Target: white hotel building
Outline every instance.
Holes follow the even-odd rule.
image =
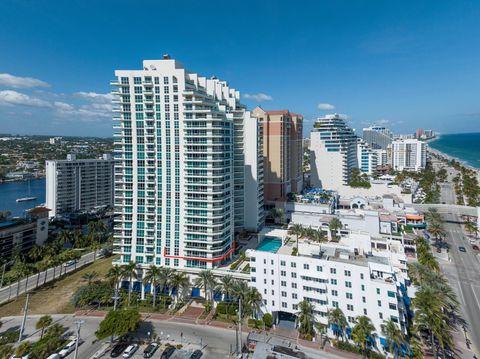
[[[110,154],[105,154],[99,159],[76,159],[75,154],[69,154],[66,160],[50,160],[46,161],[46,207],[50,209],[49,217],[80,211],[87,211],[102,207],[113,205],[114,189],[114,161]]]
[[[328,311],[334,308],[340,308],[346,317],[350,328],[354,326],[355,317],[365,315],[370,318],[376,329],[379,343],[384,344],[381,332],[381,325],[391,318],[405,333],[407,309],[404,298],[408,301],[405,284],[406,270],[406,260],[401,243],[394,241],[390,243],[388,249],[381,251],[371,247],[369,235],[350,233],[349,238],[344,238],[338,243],[315,244],[301,241],[299,245],[299,252],[297,256],[292,255],[293,244],[281,246],[278,251],[248,250],[246,255],[250,258],[251,278],[250,286],[256,287],[263,296],[262,312],[272,313],[275,320],[288,314],[293,315],[298,312],[298,304],[305,299],[314,304],[315,312],[318,321],[323,324],[328,324]],[[285,241],[286,233],[279,237],[277,229],[277,240]]]
[[[318,119],[314,124],[310,139],[310,157],[311,179],[311,185],[315,187],[320,187],[326,189],[336,190],[343,185],[348,185],[353,168],[358,167],[357,154],[357,139],[353,130],[346,123],[346,119],[337,114],[332,114]]]
[[[426,149],[427,145],[423,142],[416,139],[395,139],[390,146],[390,152],[392,168],[396,171],[419,171],[425,168],[426,162]]]
[[[234,232],[243,229],[257,230],[263,226],[263,187],[262,183],[263,163],[257,152],[261,146],[258,142],[258,123],[239,101],[241,95],[225,82],[213,77],[209,79],[188,71],[177,61],[166,56],[161,60],[145,60],[141,70],[115,70],[116,79],[112,83],[116,97],[114,101],[115,141],[116,164],[115,169],[115,208],[118,215],[114,228],[114,251],[121,255],[120,263],[135,262],[146,268],[152,264],[192,270],[215,268],[232,254],[234,247]]]

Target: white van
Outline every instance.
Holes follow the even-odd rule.
[[[60,359],[60,358],[59,354],[55,353],[53,354],[52,354],[46,359]]]

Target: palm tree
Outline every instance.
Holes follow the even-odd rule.
[[[195,286],[201,289],[204,289],[206,299],[211,301],[213,297],[213,289],[214,289],[216,285],[216,281],[214,276],[211,270],[204,270],[199,273],[197,278],[195,280]]]
[[[115,290],[117,293],[118,289],[119,283],[123,276],[123,269],[122,267],[117,265],[113,265],[110,269],[107,274],[107,277],[114,285]]]
[[[30,352],[30,351],[32,347],[32,343],[29,341],[23,341],[15,350],[15,357],[21,358]]]
[[[423,265],[429,269],[433,271],[438,272],[440,271],[440,267],[438,262],[431,252],[426,252],[428,253],[421,254],[417,256],[419,263]]]
[[[165,306],[166,300],[165,293],[165,289],[166,289],[170,287],[170,282],[172,277],[175,272],[173,269],[166,267],[160,267],[159,279],[158,284],[159,282],[161,298],[163,305],[164,308]]]
[[[328,322],[330,326],[335,324],[336,329],[334,332],[335,335],[338,342],[338,338],[340,334],[342,338],[342,342],[344,339],[344,334],[348,324],[345,316],[343,312],[340,308],[336,308],[334,309],[329,311],[328,314]]]
[[[401,330],[396,323],[391,320],[387,320],[382,327],[382,333],[385,337],[389,352],[392,352],[394,355],[395,359],[401,351],[401,346],[406,344],[405,337]]]
[[[255,316],[255,318],[257,314],[260,310],[262,302],[262,296],[256,287],[249,287],[249,288],[245,297],[245,304],[242,306],[245,308],[244,312],[246,317],[247,316]]]
[[[62,245],[70,242],[71,240],[71,233],[67,231],[62,231],[58,234],[57,238],[58,240]]]
[[[439,240],[446,235],[446,232],[441,222],[432,222],[428,224],[427,228],[428,232],[432,234],[437,242]]]
[[[233,277],[231,275],[227,274],[221,278],[216,289],[220,292],[222,293],[222,300],[225,301],[227,297],[231,297],[234,291],[233,285],[234,281]]]
[[[442,220],[442,218],[438,211],[438,209],[433,207],[430,207],[425,214],[425,219],[429,222],[433,223],[434,222],[441,222]]]
[[[316,322],[314,311],[314,307],[312,303],[306,300],[304,300],[298,304],[298,310],[296,324],[298,330],[300,334],[304,337],[312,337],[316,334],[314,329]]]
[[[408,274],[410,278],[416,285],[420,285],[426,281],[430,276],[431,275],[431,271],[429,268],[422,264],[418,262],[413,262],[408,264]]]
[[[296,246],[298,250],[299,242],[299,238],[303,236],[304,232],[304,228],[299,224],[294,224],[289,228],[288,233],[291,235],[295,235],[296,237]]]
[[[332,238],[336,238],[336,237],[338,234],[338,230],[343,228],[343,225],[340,219],[336,217],[333,217],[330,222],[329,224],[329,228],[331,232],[332,236]]]
[[[464,223],[465,229],[468,233],[472,234],[476,237],[478,236],[479,230],[476,222],[469,219],[470,220],[465,221]]]
[[[239,280],[234,280],[232,285],[233,289],[233,296],[238,300],[236,301],[241,300],[243,304],[244,303],[246,302],[246,297],[248,290],[248,285],[245,281]]]
[[[94,271],[89,271],[82,275],[82,279],[87,282],[87,285],[90,286],[93,281],[99,276],[98,272]]]
[[[170,283],[171,287],[176,289],[175,290],[175,303],[177,302],[180,292],[182,292],[186,291],[189,287],[190,282],[188,277],[186,273],[182,272],[176,272],[171,276]]]
[[[149,283],[151,284],[153,300],[153,304],[152,305],[154,309],[156,305],[156,289],[161,273],[161,268],[154,265],[151,265],[147,271],[144,277],[144,283]]]
[[[38,330],[42,329],[41,330],[41,338],[43,338],[44,333],[45,329],[51,325],[53,321],[52,317],[49,315],[43,315],[43,316],[39,318],[35,325],[35,328]]]
[[[130,306],[132,288],[133,280],[138,278],[137,269],[137,264],[134,262],[128,262],[130,263],[124,265],[123,268],[123,277],[128,278],[129,282],[128,295],[128,306]]]
[[[279,208],[272,208],[271,210],[270,208],[269,214],[274,220],[275,224],[276,223],[282,224],[285,218],[285,213],[283,209]]]
[[[28,253],[29,258],[34,262],[38,261],[38,260],[44,256],[44,247],[38,245],[34,245],[30,250]]]
[[[361,347],[362,357],[365,357],[368,344],[370,339],[374,337],[375,328],[370,319],[366,316],[360,316],[356,318],[356,323],[352,330],[352,337],[355,343],[356,343]]]

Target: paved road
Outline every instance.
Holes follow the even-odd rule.
[[[191,351],[201,348],[204,353],[204,358],[228,358],[232,346],[234,349],[235,337],[235,332],[231,330],[213,327],[168,321],[148,321],[148,318],[139,329],[137,335],[139,338],[146,339],[149,333],[154,333],[160,338],[162,342],[179,343],[183,343],[185,349]],[[79,346],[78,358],[83,359],[89,359],[100,349],[108,344],[108,341],[95,341],[95,336],[94,334],[102,318],[88,317],[80,317],[76,318],[71,315],[53,315],[54,321],[60,323],[68,329],[68,333],[73,335],[76,331],[76,326],[75,322],[79,319],[83,321],[80,336],[84,342]],[[37,341],[40,337],[40,331],[35,330],[35,324],[40,316],[27,316],[24,340]],[[301,350],[306,353],[309,357],[319,359],[340,359],[342,358],[334,354],[322,352],[305,348]],[[22,317],[16,317],[8,317],[2,318],[3,323],[2,331],[12,328],[20,328]],[[133,358],[142,358],[144,347],[143,345],[137,352]],[[157,351],[154,358],[160,358],[160,351]],[[74,355],[72,352],[67,358],[73,359]],[[246,341],[246,333],[244,333],[243,340]],[[104,358],[110,357],[107,353]]]
[[[66,267],[60,265],[54,268],[50,268],[46,271],[36,274],[5,287],[0,288],[0,304],[7,302],[18,295],[34,289],[43,284],[51,281],[55,278],[59,277],[61,270],[62,276],[65,272],[67,273],[93,262],[94,256],[93,252],[84,255],[78,260],[76,264]],[[97,259],[101,257],[100,254],[97,254]]]

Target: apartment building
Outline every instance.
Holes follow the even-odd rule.
[[[425,168],[426,162],[426,150],[427,146],[426,143],[416,139],[395,139],[389,147],[390,162],[394,171],[419,171]]]
[[[363,140],[359,138],[357,140],[357,159],[358,167],[362,173],[369,175],[373,175],[377,169],[378,165],[378,153],[370,147],[370,145]]]
[[[53,217],[58,215],[81,211],[88,211],[97,208],[107,206],[113,206],[114,188],[114,161],[111,155],[105,154],[101,159],[77,159],[74,154],[69,154],[66,160],[50,160],[46,161],[46,205],[50,210],[50,216]]]
[[[346,124],[346,119],[337,114],[333,114],[317,119],[311,132],[310,151],[310,160],[311,176],[310,181],[312,186],[327,189],[336,190],[343,185],[348,185],[353,168],[358,167],[357,154],[357,138],[353,129]]]
[[[275,321],[289,316],[293,317],[298,311],[298,304],[304,300],[312,302],[317,321],[328,326],[328,311],[339,307],[346,316],[350,329],[354,326],[355,318],[364,315],[369,317],[375,327],[377,344],[381,344],[385,340],[381,332],[381,326],[390,319],[397,323],[404,333],[406,333],[408,307],[406,258],[400,243],[394,242],[384,250],[373,249],[368,235],[350,234],[349,238],[338,243],[311,244],[306,241],[300,241],[297,255],[292,255],[293,245],[282,244],[277,251],[247,250],[247,255],[250,259],[250,286],[257,288],[263,297],[262,312],[272,313]],[[284,239],[276,239],[284,244]]]
[[[267,111],[257,106],[252,112],[254,116],[258,118],[262,126],[263,138],[264,180],[264,196],[266,204],[273,204],[277,201],[285,201],[289,192],[300,192],[303,188],[303,142],[302,138],[303,128],[303,117],[298,114],[292,113],[287,110],[281,110]]]
[[[259,204],[262,200],[262,180],[263,164],[258,154],[262,144],[256,138],[262,133],[257,121],[240,102],[240,93],[215,77],[208,79],[185,69],[181,63],[167,56],[160,60],[145,60],[141,70],[115,70],[114,90],[115,150],[117,161],[115,167],[115,206],[118,216],[114,228],[114,251],[121,255],[120,263],[135,262],[145,268],[152,264],[183,269],[197,270],[215,268],[231,256],[235,248],[234,239],[235,230],[260,227],[263,222],[263,210]],[[257,144],[255,148],[246,148],[247,145]]]
[[[42,207],[37,207],[28,211],[25,218],[11,220],[7,219],[0,221],[0,258],[3,260],[10,260],[14,252],[26,253],[35,245],[42,245],[48,237],[48,215],[49,209]]]
[[[365,142],[369,144],[372,149],[381,149],[386,150],[388,146],[392,143],[393,137],[392,132],[388,129],[382,126],[371,126],[367,128],[363,128],[363,132],[362,137]]]

